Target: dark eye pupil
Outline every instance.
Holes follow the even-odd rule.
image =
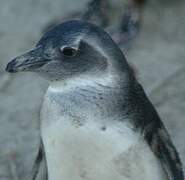
[[[76,55],[76,49],[74,49],[70,47],[65,47],[62,52],[64,52],[62,53],[66,56],[72,56]]]

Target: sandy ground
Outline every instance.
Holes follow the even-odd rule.
[[[11,76],[3,71],[8,61],[12,58],[33,47],[41,35],[42,29],[51,21],[65,15],[70,12],[83,9],[84,5],[87,0],[67,0],[8,0],[1,0],[0,3],[0,63],[0,179],[5,180],[16,179],[16,174],[20,180],[25,179],[30,171],[37,148],[38,143],[39,110],[43,95],[48,85],[48,82],[34,74],[28,73],[22,73]],[[125,52],[127,58],[136,68],[138,78],[143,85],[150,98],[156,107],[172,138],[179,152],[183,162],[185,162],[185,144],[184,140],[185,136],[185,83],[185,52],[184,48],[185,44],[185,2],[181,1],[176,1],[176,3],[168,3],[163,0],[162,6],[157,3],[150,2],[146,7],[143,14],[143,25],[139,36],[132,45],[131,49]]]

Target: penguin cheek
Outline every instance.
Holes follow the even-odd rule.
[[[41,67],[38,71],[39,74],[43,77],[49,80],[53,81],[66,79],[66,78],[74,76],[75,72],[76,71],[77,71],[71,63],[69,64],[67,64],[61,61],[57,60],[54,60],[50,62]]]
[[[57,74],[60,68],[60,64],[56,62],[52,61],[51,61],[47,63],[43,65],[43,66],[36,70],[37,73],[38,71],[38,73],[48,77],[50,76],[54,76],[54,74]]]

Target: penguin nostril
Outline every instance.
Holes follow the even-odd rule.
[[[16,63],[16,59],[14,59],[8,64],[11,64],[13,67]]]

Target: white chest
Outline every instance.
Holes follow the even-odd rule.
[[[126,122],[121,122],[114,119],[114,120],[109,117],[103,119],[98,113],[93,115],[91,111],[95,111],[95,108],[90,111],[86,111],[86,114],[80,113],[83,116],[74,116],[70,113],[74,111],[74,108],[65,98],[65,103],[71,111],[64,112],[66,108],[58,105],[55,101],[53,103],[50,98],[44,104],[41,119],[42,123],[41,128],[42,137],[46,154],[49,180],[167,180],[158,161],[148,146],[142,138],[130,128]],[[79,112],[81,107],[75,107],[76,112]]]
[[[106,126],[106,129],[102,129],[98,124],[94,124],[88,123],[82,126],[77,126],[70,123],[64,122],[61,120],[47,128],[42,130],[42,136],[46,153],[46,156],[48,168],[49,180],[86,180],[90,179],[95,180],[165,180],[160,165],[147,145],[127,128],[122,128],[122,131],[119,131],[119,128]]]

